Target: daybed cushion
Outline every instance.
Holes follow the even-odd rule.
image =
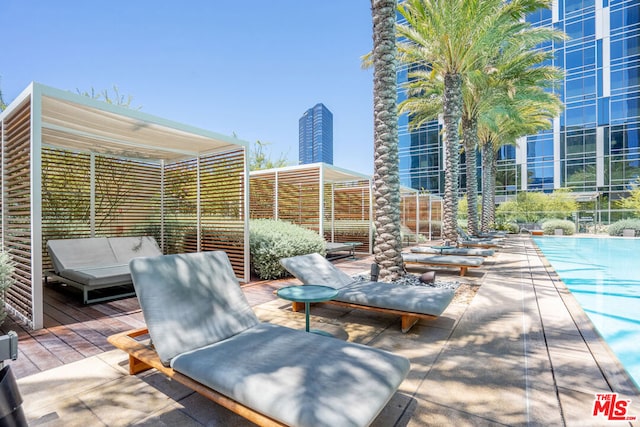
[[[50,240],[47,243],[48,250],[56,273],[66,270],[76,270],[86,268],[92,268],[98,266],[105,266],[121,264],[124,263],[118,263],[106,237],[99,237],[97,238],[84,238],[72,239]]]
[[[174,369],[235,400],[289,425],[312,427],[359,426],[369,425],[392,396],[407,374],[410,366],[407,359],[381,350],[270,324],[262,323],[219,343],[175,357],[171,363]]]
[[[281,263],[286,269],[303,283],[329,286],[339,290],[338,294],[333,300],[355,304],[438,316],[444,311],[451,301],[455,293],[452,289],[405,285],[384,282],[356,281],[317,253],[281,259]]]
[[[166,365],[176,355],[222,341],[247,329],[258,324],[258,320],[241,290],[225,252],[201,252],[195,253],[133,259],[130,263],[130,268],[135,290],[139,300],[147,326],[161,361]],[[163,291],[157,293],[159,285]]]
[[[160,256],[162,253],[155,239],[150,236],[140,236],[136,237],[122,237],[108,238],[109,243],[113,251],[116,258],[117,264],[127,264],[132,259],[138,257]]]
[[[453,255],[468,256],[479,256],[486,257],[494,255],[495,251],[491,249],[473,248],[458,248],[444,249],[441,251],[438,249],[430,247],[413,247],[409,250],[414,253],[433,254]]]
[[[412,253],[403,253],[402,256],[404,261],[410,263],[422,263],[432,265],[454,265],[464,267],[478,267],[484,263],[484,258],[468,256],[441,255],[427,255]]]
[[[63,270],[58,273],[60,276],[88,286],[102,286],[111,285],[113,286],[131,284],[131,277],[128,265],[116,265],[104,267],[90,268],[81,268],[77,269]]]

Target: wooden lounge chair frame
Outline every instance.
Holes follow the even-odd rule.
[[[129,355],[129,374],[133,375],[151,369],[156,369],[168,377],[199,393],[203,396],[248,420],[258,425],[268,427],[281,427],[285,425],[234,400],[176,371],[170,367],[163,365],[158,355],[151,345],[137,339],[148,334],[148,328],[140,328],[108,336],[108,342]]]
[[[478,268],[482,266],[482,264],[478,265],[463,265],[456,263],[430,263],[427,261],[414,262],[412,261],[404,261],[404,264],[408,265],[423,266],[443,267],[454,268],[460,268],[460,276],[465,276],[467,272],[468,268]]]
[[[350,303],[340,301],[331,300],[320,303],[321,304],[328,304],[350,308],[358,309],[392,315],[396,315],[401,317],[401,332],[406,333],[421,319],[432,320],[438,318],[438,316],[426,314],[416,313],[398,310]],[[300,302],[292,302],[292,311],[296,312],[305,311],[305,304]]]

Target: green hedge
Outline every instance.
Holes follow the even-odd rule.
[[[14,280],[13,275],[15,268],[15,264],[10,255],[5,250],[0,250],[0,324],[2,324],[6,316],[4,300],[5,292],[8,288],[14,284]]]
[[[635,236],[640,236],[640,219],[623,219],[625,220],[620,220],[613,223],[609,225],[608,230],[608,234],[611,236],[623,236],[623,229],[631,229],[635,230]]]
[[[324,256],[326,248],[324,239],[316,232],[288,222],[268,219],[252,219],[250,223],[250,234],[249,238],[252,270],[258,277],[264,280],[274,279],[286,276],[288,274],[278,261],[282,258],[317,252]]]
[[[575,234],[576,229],[575,225],[572,221],[559,219],[549,219],[542,223],[541,227],[545,235],[554,235],[556,229],[563,229],[563,235],[571,235]]]

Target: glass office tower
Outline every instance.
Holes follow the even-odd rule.
[[[497,195],[498,201],[525,190],[550,192],[557,188],[570,187],[574,192],[593,193],[610,196],[612,200],[621,196],[632,181],[640,176],[640,2],[636,0],[558,0],[553,2],[553,8],[532,14],[527,20],[535,26],[553,26],[567,33],[569,40],[551,43],[540,48],[554,51],[553,64],[565,70],[565,78],[557,90],[567,109],[554,121],[552,129],[519,139],[517,147],[503,147],[498,153]],[[407,116],[399,118],[399,135],[400,169],[402,184],[418,189],[426,189],[440,195],[443,191],[444,181],[444,156],[441,133],[443,123],[435,121],[416,131],[409,131]],[[398,86],[407,81],[407,68],[398,70]],[[467,178],[461,173],[462,194]],[[405,98],[399,87],[399,101]]]
[[[329,164],[333,164],[333,114],[321,103],[307,110],[299,120],[299,164],[306,164],[319,162],[323,162]]]

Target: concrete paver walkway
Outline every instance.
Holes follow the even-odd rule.
[[[537,252],[529,237],[507,238],[507,244],[483,270],[485,274],[474,279],[449,276],[452,280],[474,280],[482,284],[470,304],[463,301],[453,303],[438,320],[422,321],[406,334],[400,334],[398,317],[321,305],[312,307],[312,322],[342,338],[403,354],[412,361],[411,373],[373,425],[379,426],[483,425],[598,426],[640,425],[637,421],[609,421],[601,414],[593,416],[595,393],[618,393],[620,399],[631,399],[626,415],[640,417],[640,394],[570,294]],[[18,383],[25,402],[23,406],[31,425],[63,426],[176,425],[210,426],[251,425],[246,421],[151,370],[133,377],[126,374],[127,357],[117,349],[87,359],[20,379]],[[304,314],[291,312],[287,301],[277,299],[257,306],[256,311],[261,320],[299,328],[304,326]]]

